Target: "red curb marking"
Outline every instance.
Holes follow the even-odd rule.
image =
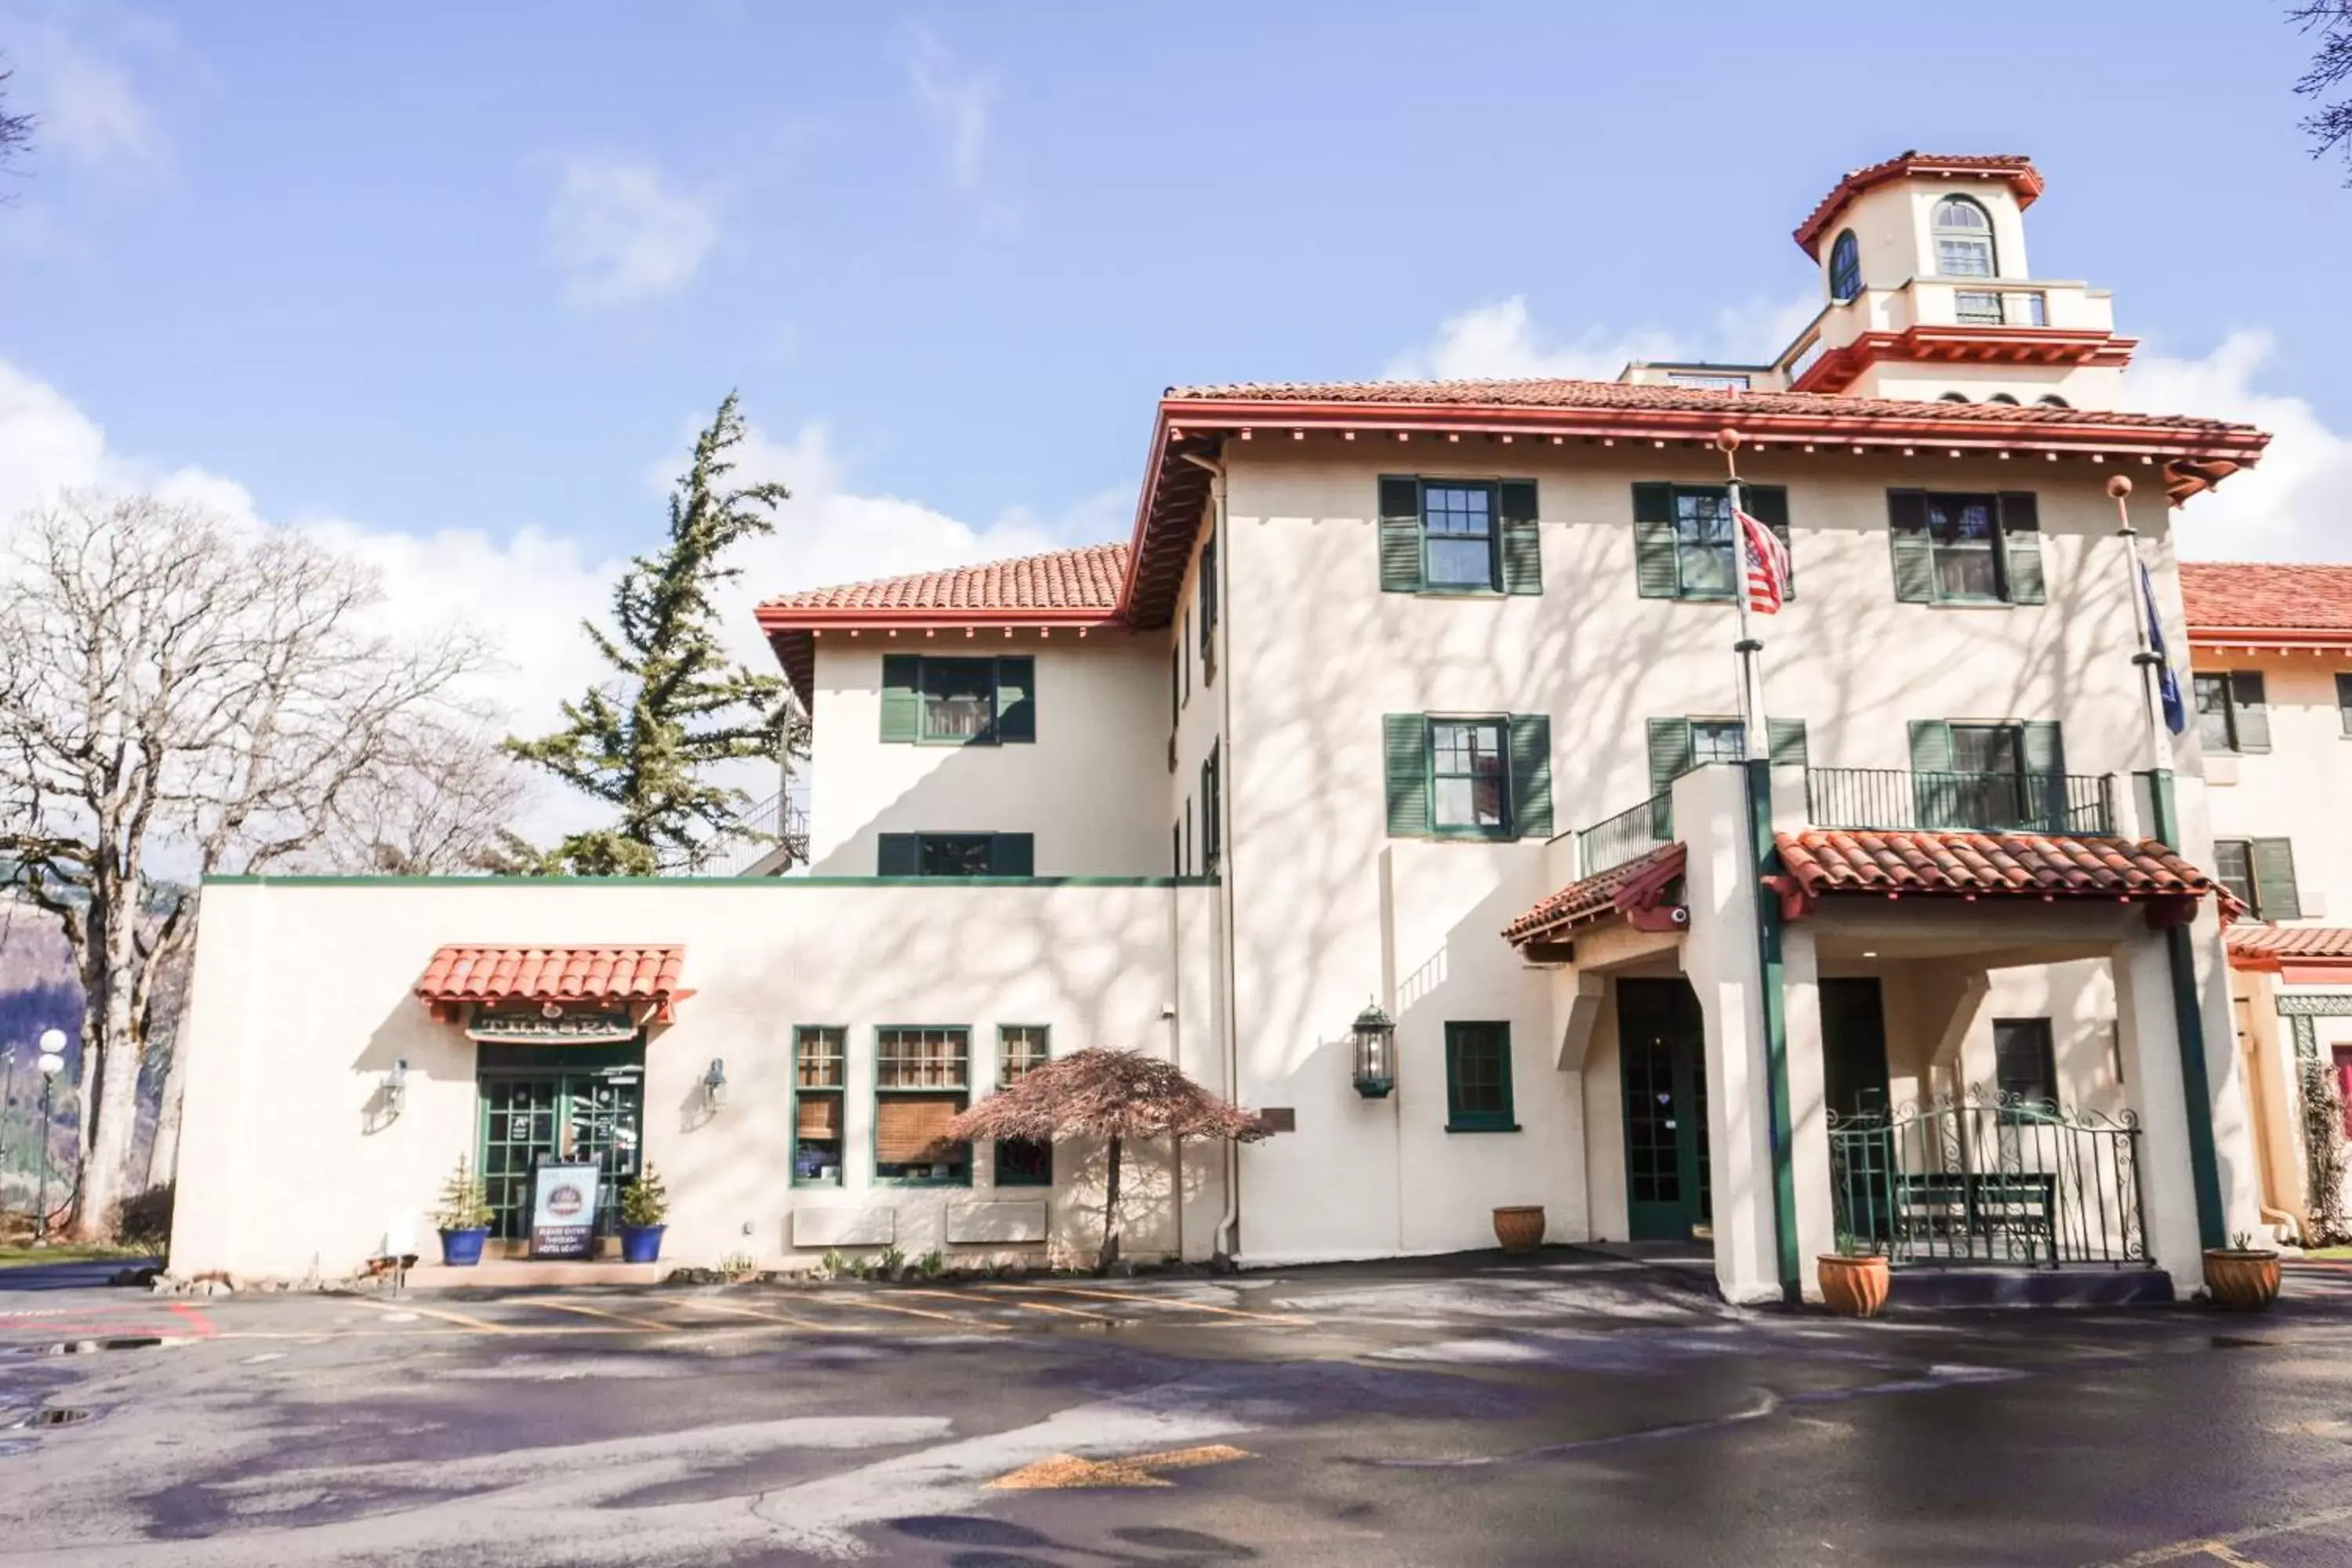
[[[170,1304],[170,1310],[187,1323],[198,1338],[213,1338],[219,1331],[209,1321],[202,1310],[185,1303],[176,1302]]]

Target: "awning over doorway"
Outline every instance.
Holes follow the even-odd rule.
[[[1682,843],[1670,843],[1613,868],[1579,880],[1541,900],[1503,929],[1504,939],[1523,948],[1537,942],[1558,940],[1570,931],[1609,920],[1624,919],[1639,929],[1665,931],[1682,929],[1688,918],[1674,899],[1674,885],[1685,873],[1687,851]]]
[[[2146,903],[2151,925],[2186,923],[2203,897],[2217,896],[2226,919],[2244,913],[2242,905],[2214,879],[2158,841],[2106,837],[1832,829],[1775,835],[1784,874],[1765,879],[1780,899],[1784,918],[1802,918],[1824,897],[1862,895],[1894,900],[1916,897],[1958,900],[2117,901]]]
[[[438,1019],[456,1021],[465,1005],[564,1007],[573,1005],[628,1008],[639,1022],[668,1022],[675,1004],[692,994],[681,984],[684,958],[683,944],[527,947],[457,944],[437,949],[414,990]]]

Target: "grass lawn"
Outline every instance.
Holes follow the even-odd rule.
[[[108,1258],[134,1258],[152,1256],[147,1249],[114,1245],[82,1245],[63,1243],[38,1247],[22,1245],[0,1246],[0,1269],[13,1268]]]
[[[2304,1256],[2308,1258],[2342,1260],[2352,1259],[2352,1246],[2339,1245],[2305,1250]]]

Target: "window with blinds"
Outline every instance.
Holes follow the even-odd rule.
[[[877,1180],[902,1183],[968,1184],[971,1178],[971,1145],[946,1139],[945,1126],[969,1104],[970,1029],[961,1026],[887,1026],[877,1031],[875,1150]]]
[[[994,1182],[997,1186],[1050,1186],[1053,1183],[1053,1149],[1050,1142],[1036,1140],[1000,1140],[993,1144]],[[999,1030],[999,1089],[1013,1086],[1050,1058],[1050,1034],[1045,1026],[1002,1026]]]
[[[794,1053],[792,1168],[794,1185],[841,1185],[843,1178],[846,1029],[838,1026],[802,1026],[794,1031]]]

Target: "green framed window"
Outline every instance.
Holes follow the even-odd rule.
[[[1538,595],[1542,590],[1537,483],[1531,479],[1484,479],[1390,475],[1378,481],[1381,587],[1389,593]]]
[[[2352,674],[2339,673],[2334,678],[2342,734],[2352,738]]]
[[[1391,837],[1496,839],[1552,837],[1550,726],[1548,715],[1459,715],[1390,714],[1383,721],[1389,832]]]
[[[2056,721],[1976,722],[1932,720],[1912,721],[1909,726],[1912,784],[1918,824],[1922,828],[1988,831],[2024,828],[2035,832],[2065,832],[2071,829],[2062,727]]]
[[[2058,1083],[2051,1020],[2046,1017],[1993,1019],[1996,1085],[2003,1104],[2054,1111],[2058,1102]]]
[[[2197,673],[2191,677],[2194,706],[2201,744],[2208,752],[2262,753],[2271,750],[2264,677],[2258,671]]]
[[[2046,602],[2037,498],[2030,492],[1969,493],[1897,489],[1888,491],[1891,547],[1897,601],[1952,605],[2041,604]]]
[[[999,1140],[993,1145],[994,1181],[997,1186],[1051,1186],[1055,1179],[1052,1142],[1040,1140]],[[998,1087],[1009,1087],[1050,1059],[1050,1030],[1045,1025],[1007,1025],[998,1027]]]
[[[945,1124],[968,1107],[970,1089],[970,1028],[965,1026],[887,1026],[877,1028],[874,1146],[877,1181],[895,1184],[970,1184],[971,1150],[969,1143],[950,1141],[944,1136]]]
[[[1213,742],[1201,767],[1202,868],[1205,873],[1213,873],[1220,866],[1222,847],[1222,813],[1221,742]]]
[[[1519,1129],[1514,1119],[1509,1025],[1503,1022],[1447,1022],[1444,1027],[1449,1131],[1515,1131]]]
[[[2215,840],[2215,877],[2249,909],[2254,918],[2267,921],[2302,919],[2296,876],[2291,841],[2283,837]]]
[[[844,1181],[845,1073],[847,1028],[836,1026],[800,1026],[794,1030],[792,1178],[794,1186],[839,1186]]]
[[[886,833],[877,836],[877,875],[890,877],[956,878],[982,877],[1029,877],[1034,875],[1034,835],[1024,833]]]
[[[1644,481],[1633,486],[1637,592],[1643,597],[1731,602],[1740,576],[1728,487]],[[1785,548],[1790,544],[1787,491],[1782,486],[1742,485],[1741,503],[1750,515],[1772,530]],[[1795,594],[1795,572],[1791,550],[1790,597]]]
[[[1199,559],[1200,651],[1204,686],[1214,681],[1216,665],[1213,634],[1220,616],[1219,585],[1217,574],[1217,540],[1213,534],[1202,545]]]
[[[1025,742],[1035,741],[1035,659],[1026,656],[981,658],[886,655],[882,662],[881,740],[886,742],[962,745]]]

